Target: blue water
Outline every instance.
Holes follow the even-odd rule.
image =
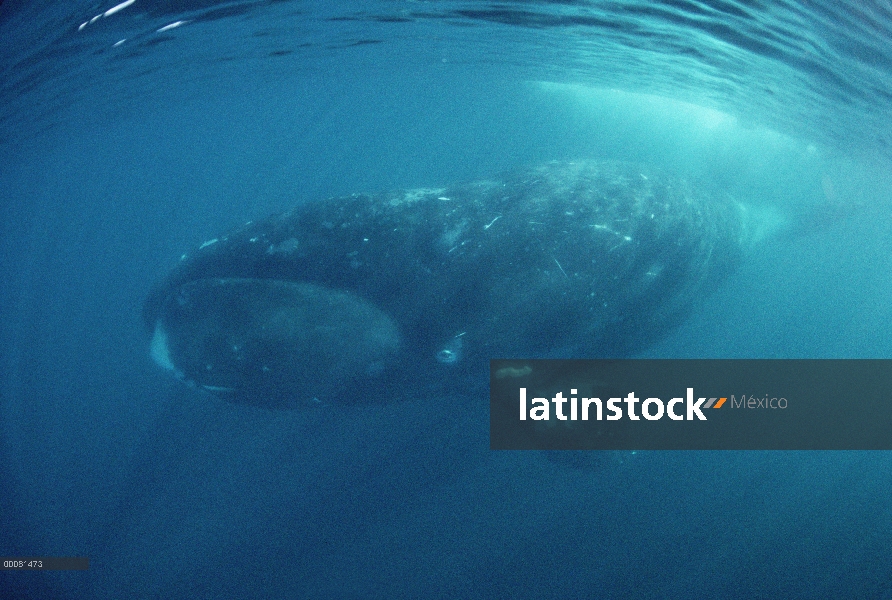
[[[228,404],[182,386],[152,364],[139,310],[150,287],[188,250],[234,226],[305,202],[353,192],[443,185],[541,161],[584,157],[652,162],[742,200],[794,214],[830,202],[841,216],[803,235],[767,239],[677,330],[642,355],[664,357],[892,357],[892,11],[886,3],[628,2],[178,2],[141,0],[96,20],[116,3],[4,1],[0,12],[0,555],[90,556],[88,572],[0,573],[0,594],[28,598],[579,597],[616,598],[892,598],[892,462],[887,452],[693,452],[605,454],[579,468],[530,452],[489,452],[487,400],[455,396],[382,406],[275,412]]]

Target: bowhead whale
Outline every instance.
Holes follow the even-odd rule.
[[[729,197],[710,194],[666,173],[629,162],[552,162],[487,180],[445,187],[349,196],[305,204],[285,213],[245,225],[190,252],[150,293],[143,309],[154,359],[185,381],[234,401],[276,408],[318,402],[350,403],[389,400],[463,387],[467,381],[487,382],[488,359],[556,356],[625,357],[643,349],[683,319],[698,298],[735,269],[744,251],[766,228],[757,212]]]

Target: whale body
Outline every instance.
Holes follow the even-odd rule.
[[[552,162],[490,179],[435,189],[418,189],[328,199],[242,226],[188,254],[150,293],[143,309],[155,360],[185,381],[233,401],[280,408],[315,402],[351,403],[399,399],[437,391],[461,390],[467,381],[486,382],[489,359],[568,356],[593,358],[626,357],[641,351],[681,321],[701,295],[734,270],[759,226],[742,203],[696,189],[684,180],[641,165],[618,162]]]

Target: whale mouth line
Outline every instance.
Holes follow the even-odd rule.
[[[157,363],[180,378],[216,395],[272,406],[331,396],[351,383],[382,376],[400,348],[400,334],[393,319],[367,300],[351,292],[304,282],[270,279],[217,277],[191,280],[171,289],[162,302],[156,322],[152,345],[152,356]]]

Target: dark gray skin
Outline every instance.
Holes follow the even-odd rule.
[[[710,196],[677,179],[632,163],[582,161],[546,164],[489,180],[446,187],[335,198],[305,205],[240,228],[188,255],[150,294],[143,309],[146,325],[156,333],[153,354],[182,378],[232,400],[272,407],[288,407],[312,401],[349,403],[392,400],[437,392],[466,391],[470,381],[485,386],[490,358],[573,357],[626,357],[642,350],[682,320],[699,297],[736,268],[753,226],[745,207],[728,198]]]

